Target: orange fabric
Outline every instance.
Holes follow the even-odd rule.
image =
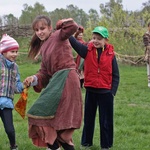
[[[25,118],[26,109],[28,94],[28,88],[25,88],[21,94],[21,96],[18,101],[15,105],[15,107],[14,107],[16,111],[20,114],[23,119]]]

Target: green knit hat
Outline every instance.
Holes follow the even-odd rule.
[[[108,30],[104,27],[102,26],[97,26],[97,28],[96,26],[92,32],[93,33],[98,33],[104,38],[108,38],[109,36]]]

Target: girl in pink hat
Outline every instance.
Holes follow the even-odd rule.
[[[10,150],[18,150],[16,143],[15,132],[14,126],[13,123],[13,118],[12,111],[14,108],[13,100],[14,98],[14,94],[16,93],[20,93],[22,92],[24,87],[22,82],[20,80],[20,75],[18,71],[18,67],[16,63],[15,62],[16,58],[17,58],[19,46],[16,40],[6,34],[4,34],[0,42],[0,53],[1,51],[0,58],[0,101],[0,116],[4,125],[5,131],[8,137],[10,145]]]

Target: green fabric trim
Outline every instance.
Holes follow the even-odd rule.
[[[45,89],[44,89],[39,97],[32,106],[29,110],[27,114],[28,117],[42,119],[48,119],[53,118],[56,112],[59,102],[61,98],[65,83],[67,77],[70,70],[61,70],[57,72],[56,72],[50,80],[49,83]]]

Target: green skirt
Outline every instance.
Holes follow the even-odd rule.
[[[42,91],[40,96],[39,97],[32,106],[27,113],[27,116],[32,118],[43,119],[49,119],[54,118],[55,114],[61,98],[65,83],[67,77],[69,73],[70,69],[66,69],[68,70],[61,70],[55,73],[50,80],[46,88]]]

